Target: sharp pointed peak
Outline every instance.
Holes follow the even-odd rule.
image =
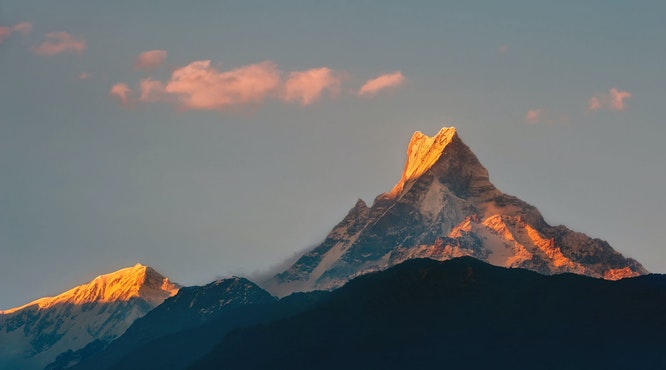
[[[429,136],[418,130],[414,132],[412,136],[412,140],[420,138],[433,139],[449,137],[452,137],[457,134],[457,129],[453,126],[449,127],[442,127],[435,135],[431,136]]]
[[[415,131],[410,140],[407,150],[407,158],[400,181],[399,181],[388,195],[393,196],[400,194],[408,181],[418,178],[434,165],[439,159],[447,146],[452,142],[458,138],[456,127],[443,127],[433,136],[429,136],[419,131]]]

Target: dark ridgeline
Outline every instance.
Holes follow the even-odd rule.
[[[571,274],[545,276],[526,270],[495,267],[468,257],[444,262],[429,260],[410,260],[388,270],[359,277],[332,293],[329,300],[297,316],[263,325],[235,330],[191,369],[411,369],[418,368],[489,369],[666,369],[666,275],[650,275],[616,281],[609,281]]]
[[[139,326],[125,334],[105,350],[74,369],[303,369],[411,369],[415,368],[516,369],[666,369],[666,313],[666,275],[649,275],[616,281],[612,281],[571,274],[547,276],[527,270],[496,267],[468,256],[443,262],[423,259],[410,260],[386,270],[358,277],[334,292],[297,293],[279,300],[267,299],[257,303],[239,305],[195,326],[140,341],[135,341]],[[185,306],[178,310],[170,310],[151,325],[164,325],[186,313]]]

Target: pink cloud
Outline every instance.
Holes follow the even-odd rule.
[[[542,111],[541,109],[533,109],[527,111],[524,119],[526,123],[535,124],[541,121]]]
[[[151,78],[145,78],[140,81],[140,93],[139,101],[144,102],[157,102],[163,99],[164,89],[162,82],[150,79]]]
[[[210,66],[210,60],[203,60],[193,62],[174,71],[165,88],[165,92],[176,96],[181,106],[187,109],[216,110],[223,110],[233,106],[260,102],[279,88],[281,80],[277,67],[273,62],[266,61],[222,72]]]
[[[89,79],[89,78],[93,76],[90,73],[86,72],[82,72],[76,77],[81,80]]]
[[[368,80],[359,90],[357,94],[360,96],[373,96],[382,90],[389,88],[395,87],[399,86],[404,83],[405,79],[403,75],[399,70],[395,72],[381,75],[373,79]]]
[[[321,67],[303,71],[291,72],[282,89],[281,98],[288,102],[298,102],[303,106],[307,105],[318,99],[326,89],[330,94],[334,95],[338,93],[340,89],[341,79],[334,71],[326,67]]]
[[[8,27],[0,26],[0,43],[1,43],[12,34],[12,29]]]
[[[134,64],[134,68],[139,69],[156,69],[160,67],[167,58],[167,52],[164,50],[151,50],[149,51],[143,52],[138,55]]]
[[[130,96],[132,91],[126,83],[115,83],[109,91],[109,95],[114,98],[122,105],[127,106],[131,103]]]
[[[611,88],[609,92],[610,92],[610,107],[612,110],[621,111],[625,110],[626,108],[624,100],[632,97],[631,93],[627,91],[621,91],[616,88]]]
[[[14,32],[18,32],[24,35],[25,35],[29,34],[32,30],[32,24],[28,22],[21,22],[11,27]]]
[[[602,107],[601,101],[600,101],[599,97],[593,96],[595,97],[591,97],[588,101],[588,109],[589,111],[593,111],[600,110]]]
[[[76,37],[66,32],[60,31],[58,32],[50,32],[45,35],[45,41],[37,47],[33,48],[34,53],[41,56],[51,56],[65,52],[75,52],[81,54],[86,48],[86,41],[79,37]]]
[[[608,93],[602,93],[596,94],[588,100],[588,104],[587,109],[590,111],[594,111],[599,110],[604,108],[615,111],[623,111],[627,109],[626,105],[625,100],[632,97],[632,93],[625,91],[620,90],[614,87],[610,89]]]
[[[501,45],[499,48],[499,52],[503,54],[505,54],[509,51],[509,47],[506,45]]]
[[[26,35],[30,33],[32,29],[32,24],[28,22],[21,22],[10,27],[0,26],[0,44],[6,39],[14,32],[18,32],[24,35]]]

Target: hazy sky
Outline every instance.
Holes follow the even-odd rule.
[[[489,170],[494,185],[538,207],[548,221],[604,239],[622,253],[639,260],[652,272],[666,272],[664,233],[666,137],[666,1],[205,1],[0,1],[0,309],[15,306],[45,295],[53,295],[99,275],[139,262],[153,266],[173,280],[186,285],[206,283],[219,276],[263,271],[321,240],[360,197],[368,202],[399,180],[409,139],[415,129],[431,135],[444,126],[453,126]]]

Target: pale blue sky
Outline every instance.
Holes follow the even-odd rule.
[[[662,1],[336,1],[212,1],[208,2],[62,1],[0,0],[0,27],[30,22],[33,30],[28,34],[13,29],[0,45],[0,308],[15,306],[44,295],[52,295],[104,273],[139,262],[153,266],[181,284],[200,284],[226,274],[246,274],[269,268],[323,238],[360,197],[368,202],[399,180],[409,136],[416,129],[432,135],[443,126],[454,126],[487,168],[496,186],[539,207],[547,220],[609,241],[617,250],[642,262],[652,272],[666,272],[666,251],[663,240],[666,139],[666,4]],[[326,94],[306,106],[286,102],[274,96],[262,102],[219,110],[184,110],[172,102],[140,103],[125,108],[108,95],[113,84],[127,82],[137,100],[139,80],[148,77],[166,84],[173,70],[207,59],[219,72],[267,61],[274,62],[285,80],[290,72],[327,67],[342,79],[337,96]],[[78,42],[85,41],[85,49],[48,56],[35,52],[48,32],[65,31]],[[367,98],[354,94],[366,80],[397,70],[405,76],[405,83]],[[132,67],[139,53],[156,49],[167,51],[168,57],[160,69],[138,70]],[[620,110],[613,110],[609,95],[612,88],[631,93]],[[588,111],[589,100],[597,96],[603,107]],[[529,110],[539,111],[536,124],[525,122]]]

